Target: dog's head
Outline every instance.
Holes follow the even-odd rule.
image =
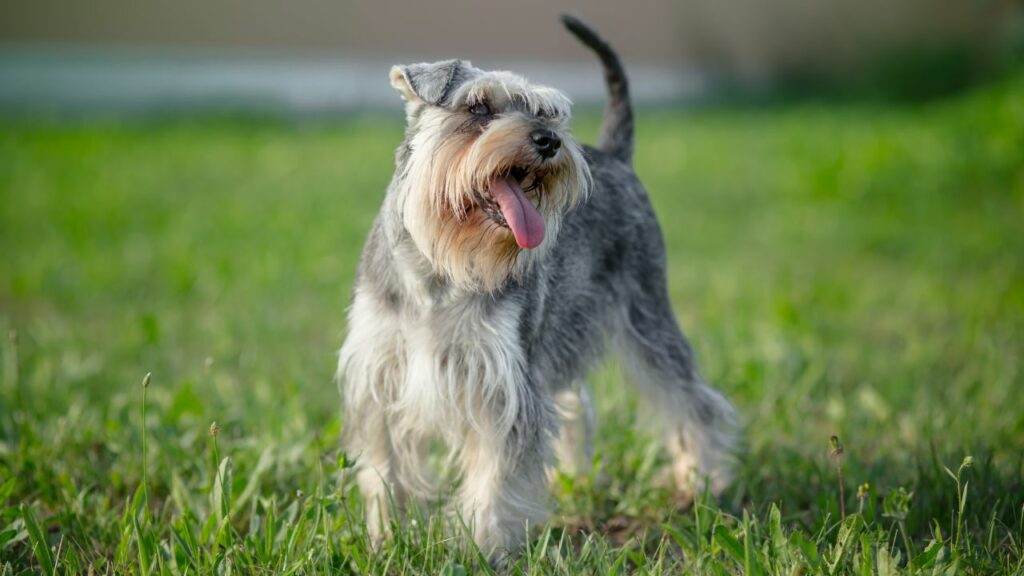
[[[563,215],[582,200],[590,186],[591,177],[580,147],[569,131],[571,101],[561,92],[548,87],[533,85],[510,72],[485,72],[460,59],[392,67],[390,82],[407,100],[407,137],[397,153],[396,199],[406,230],[437,272],[463,287],[486,290],[498,288],[507,278],[521,273],[532,261],[553,245]]]

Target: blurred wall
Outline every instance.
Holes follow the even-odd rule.
[[[476,59],[571,61],[586,58],[561,29],[555,17],[569,10],[593,22],[620,47],[628,61],[714,67],[746,79],[759,79],[790,67],[841,67],[883,46],[951,39],[959,42],[984,43],[999,26],[1011,4],[1005,0],[649,0],[634,2],[620,0],[487,2],[464,0],[405,1],[393,0],[304,0],[287,2],[271,0],[8,0],[0,24],[0,42],[46,42],[213,47],[246,47],[408,59],[422,59],[455,55]]]

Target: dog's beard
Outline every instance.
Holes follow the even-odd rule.
[[[434,129],[422,130],[413,137],[411,154],[403,179],[403,221],[413,240],[438,273],[462,288],[489,291],[497,289],[510,277],[517,277],[554,245],[564,214],[582,200],[589,188],[590,174],[578,144],[570,138],[564,137],[562,148],[555,158],[542,162],[530,144],[530,123],[512,118],[499,118],[491,121],[486,130],[466,129],[466,120],[450,116],[440,120]],[[520,214],[511,214],[509,204],[522,203]],[[544,240],[536,246],[538,233]]]

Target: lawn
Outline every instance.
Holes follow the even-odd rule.
[[[665,462],[644,415],[612,361],[594,375],[600,423],[593,472],[581,478],[559,478],[553,522],[533,539],[516,566],[526,573],[881,573],[1024,573],[1024,76],[1019,75],[953,99],[920,106],[794,104],[760,109],[640,110],[637,166],[661,218],[669,252],[671,291],[681,323],[693,341],[705,376],[733,398],[746,423],[737,483],[720,499],[682,508],[660,481]],[[339,472],[351,463],[339,450],[340,396],[332,379],[358,252],[390,178],[392,153],[402,134],[398,102],[393,116],[293,122],[245,119],[0,121],[0,573],[336,574],[351,573],[461,574],[487,570],[474,551],[460,544],[459,527],[427,512],[377,552],[367,546],[357,493]],[[592,140],[597,116],[590,112],[576,123],[582,139]]]

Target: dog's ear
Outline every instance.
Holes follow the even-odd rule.
[[[421,63],[406,65],[397,65],[392,67],[389,76],[391,84],[407,101],[414,101],[418,100],[433,105],[440,105],[448,98],[456,87],[474,75],[475,70],[470,63],[461,60],[454,59],[430,63]]]

